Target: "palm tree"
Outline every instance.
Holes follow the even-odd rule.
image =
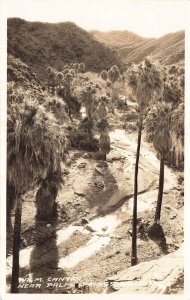
[[[86,67],[84,62],[80,63],[79,66],[78,71],[81,73],[85,73],[85,71]]]
[[[107,76],[110,82],[111,82],[112,92],[112,107],[113,105],[114,103],[114,101],[118,100],[118,92],[116,88],[116,83],[120,78],[121,77],[120,72],[117,66],[118,65],[114,65],[114,67],[113,65],[107,73]],[[112,108],[112,112],[114,113],[114,108],[113,106]]]
[[[56,80],[59,88],[60,88],[62,83],[63,83],[64,77],[63,73],[62,72],[58,72],[56,76]]]
[[[159,184],[157,202],[155,215],[154,219],[154,223],[159,224],[160,222],[161,211],[163,195],[164,185],[164,166],[165,158],[167,154],[170,150],[172,145],[171,139],[171,135],[170,131],[171,125],[170,118],[171,120],[171,105],[163,102],[157,104],[148,112],[147,117],[145,121],[145,129],[148,140],[153,142],[154,147],[159,156],[160,160],[160,167]]]
[[[95,112],[97,107],[95,93],[96,95],[96,88],[94,84],[90,83],[88,84],[87,84],[81,92],[80,97],[81,101],[83,104],[86,110],[87,119],[93,123],[95,115]]]
[[[100,103],[97,108],[97,112],[96,113],[98,121],[97,123],[97,127],[100,134],[99,143],[99,149],[101,156],[102,159],[106,161],[106,156],[110,151],[111,150],[110,143],[110,138],[108,133],[108,129],[109,125],[107,118],[107,111],[105,103],[107,99],[107,97],[105,96],[101,96],[99,99]]]
[[[180,103],[173,111],[171,115],[171,133],[172,149],[172,153],[174,153],[175,154],[174,163],[177,167],[183,166],[184,156],[184,103]]]
[[[44,107],[33,100],[24,99],[22,103],[14,102],[9,102],[10,95],[8,95],[8,109],[7,132],[7,179],[9,183],[17,192],[15,218],[13,242],[13,259],[12,276],[11,293],[18,293],[19,275],[19,260],[20,238],[21,225],[22,205],[22,195],[30,189],[36,182],[37,178],[45,178],[51,165],[55,169],[65,147],[65,136],[52,113],[47,113]],[[10,201],[12,199],[6,199]]]
[[[100,72],[100,77],[104,80],[106,81],[108,77],[108,74],[106,70],[102,70],[101,74]]]
[[[110,138],[108,133],[107,128],[103,130],[100,136],[99,141],[99,148],[102,159],[106,161],[106,156],[110,151],[111,150],[110,143]]]
[[[107,112],[106,103],[108,100],[108,99],[106,95],[104,96],[100,96],[99,98],[99,102],[98,106],[96,110],[96,114],[97,118],[101,120],[106,119],[107,119]]]
[[[155,62],[149,57],[142,62],[138,65],[135,65],[128,69],[127,74],[127,80],[128,86],[131,90],[133,94],[136,99],[139,109],[138,132],[138,136],[137,147],[135,168],[134,185],[134,197],[133,210],[132,233],[132,240],[131,263],[132,266],[137,264],[137,245],[136,247],[137,241],[137,206],[138,184],[138,171],[140,151],[141,141],[142,128],[143,124],[143,117],[150,102],[151,101],[155,100],[156,96],[160,96],[162,91],[162,78],[160,69],[159,65]]]
[[[70,118],[71,116],[71,108],[72,88],[73,76],[69,69],[68,72],[64,74],[64,80],[62,80],[62,86],[58,89],[57,94],[67,103],[68,107],[68,113]],[[66,69],[62,72],[64,73],[67,69]]]
[[[56,78],[57,74],[56,70],[51,67],[48,67],[46,70],[48,78],[48,90],[50,93],[50,89],[53,95],[55,92]]]
[[[40,186],[36,194],[36,201],[37,213],[36,218],[39,220],[48,220],[49,218],[53,218],[55,217],[57,213],[56,208],[56,202],[55,202],[58,192],[58,191],[61,187],[63,183],[63,181],[60,162],[59,161],[56,169],[55,171],[51,165],[50,168],[47,172],[47,174],[46,178],[41,180]]]

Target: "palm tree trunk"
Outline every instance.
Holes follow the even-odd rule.
[[[71,115],[71,96],[70,89],[68,86],[66,89],[66,97],[69,111],[68,114],[69,112],[69,118]]]
[[[20,194],[17,199],[17,202],[15,214],[14,232],[13,241],[13,254],[12,273],[12,278],[11,289],[11,293],[18,293],[19,277],[19,258],[20,242],[21,224],[22,206],[22,197]]]
[[[102,160],[105,161],[106,161],[106,154],[102,154]]]
[[[135,168],[134,187],[134,193],[133,212],[132,231],[132,243],[131,262],[131,266],[136,265],[137,263],[137,204],[138,186],[138,175],[139,159],[140,153],[141,139],[142,127],[143,119],[141,116],[140,121],[140,123],[138,129],[138,139],[137,146],[136,161]]]
[[[111,105],[112,105],[111,109],[111,113],[115,114],[114,105],[115,100],[114,97],[114,87],[112,83],[112,97],[111,101],[112,101]]]
[[[161,156],[160,161],[160,168],[159,185],[159,189],[158,193],[157,204],[155,216],[154,221],[156,223],[160,223],[160,219],[162,203],[163,194],[164,184],[164,156]]]

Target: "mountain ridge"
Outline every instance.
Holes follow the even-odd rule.
[[[104,32],[97,31],[91,32],[97,40],[102,41],[106,44],[106,38],[107,40],[107,44],[112,47],[117,49],[118,52],[122,58],[123,63],[139,63],[145,57],[148,55],[152,55],[163,63],[168,64],[177,63],[184,60],[184,52],[185,47],[184,43],[185,37],[185,30],[180,30],[180,31],[169,33],[165,35],[158,38],[145,38],[135,34],[129,31],[120,31],[120,35],[117,33],[117,39],[114,39],[116,31]],[[119,36],[122,40],[118,41]]]
[[[30,67],[34,73],[39,73],[42,77],[45,67],[46,69],[49,65],[56,69],[61,70],[65,64],[73,62],[76,63],[85,62],[87,70],[96,72],[100,72],[103,68],[107,70],[113,65],[116,64],[122,68],[123,64],[118,56],[117,52],[109,47],[102,44],[93,38],[92,35],[72,22],[49,23],[37,22],[31,22],[18,18],[9,18],[7,24],[7,33],[8,39],[7,46],[8,54],[11,54],[20,59]]]

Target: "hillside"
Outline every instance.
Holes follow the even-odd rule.
[[[115,48],[117,48],[118,52],[121,56],[124,63],[139,63],[145,57],[151,54],[162,62],[168,64],[177,63],[184,60],[184,43],[185,35],[184,31],[174,32],[176,33],[170,33],[159,38],[144,38],[137,35],[128,31],[115,31],[107,33],[108,32],[99,32],[95,31],[91,32],[97,40]]]
[[[134,45],[142,42],[145,41],[147,42],[153,39],[144,38],[132,32],[126,30],[120,31],[114,31],[104,32],[93,30],[94,31],[90,31],[90,32],[95,38],[96,39],[102,43],[103,43],[110,46],[110,47],[114,47],[118,48],[128,46],[136,46]]]
[[[151,41],[147,43],[136,49],[127,56],[126,58],[128,61],[132,61],[137,63],[141,61],[144,57],[151,54],[162,62],[169,64],[176,63],[182,60],[184,60],[184,42],[185,36],[184,31],[178,31],[180,32],[172,33],[168,34],[160,38]]]
[[[121,80],[119,74],[114,86],[94,72],[81,72],[71,65],[62,72],[49,68],[49,72],[45,72],[47,64],[61,67],[66,61],[66,54],[63,62],[56,49],[52,51],[50,47],[58,37],[50,36],[48,41],[49,24],[47,24],[47,33],[39,39],[40,30],[30,32],[24,22],[21,29],[17,33],[14,26],[10,29],[7,75],[7,211],[6,255],[7,293],[44,294],[97,294],[114,292],[118,290],[118,279],[122,274],[125,281],[119,283],[132,288],[135,294],[143,291],[157,293],[183,293],[183,260],[180,256],[173,265],[172,259],[183,242],[183,198],[184,194],[183,159],[184,114],[182,96],[184,87],[183,70],[175,65],[164,67],[162,71],[166,81],[164,101],[171,100],[175,105],[175,111],[171,112],[171,120],[177,127],[170,126],[173,136],[172,149],[165,158],[163,200],[160,224],[152,225],[155,221],[155,213],[159,188],[160,159],[152,144],[145,140],[145,130],[143,130],[141,145],[141,158],[139,162],[138,193],[138,207],[136,224],[138,265],[131,268],[132,228],[134,193],[134,176],[136,157],[139,109],[128,88],[125,75]],[[148,58],[142,66],[150,77],[153,68],[147,68]],[[163,119],[156,119],[152,124],[163,128]],[[14,277],[15,263],[19,256],[18,275]],[[153,81],[154,88],[158,88],[158,71]],[[48,59],[47,54],[57,55],[57,60]],[[20,233],[18,230],[18,214],[21,218]],[[39,57],[34,50],[38,41]],[[145,89],[151,87],[149,81],[145,85]],[[153,109],[153,119],[155,119],[155,110]],[[133,83],[140,79],[136,77]],[[144,43],[139,40],[136,44]]]
[[[102,44],[94,39],[91,34],[80,28],[73,23],[69,22],[53,24],[49,23],[34,22],[30,22],[17,18],[8,19],[8,53],[11,54],[20,59],[30,67],[31,67],[32,71],[39,75],[43,75],[45,69],[50,65],[56,69],[61,70],[64,64],[72,62],[85,62],[87,70],[98,72],[104,69],[108,69],[115,64],[122,66],[114,50]]]

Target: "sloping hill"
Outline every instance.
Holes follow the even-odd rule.
[[[124,63],[139,63],[145,57],[150,54],[157,58],[162,62],[166,64],[170,64],[177,63],[184,60],[184,47],[185,33],[183,30],[178,32],[168,34],[160,38],[144,38],[128,31],[116,31],[108,32],[90,31],[97,40],[115,48],[117,48],[118,53],[120,54]]]
[[[114,50],[102,44],[93,38],[91,34],[80,28],[71,22],[59,23],[55,24],[36,22],[30,22],[17,18],[8,19],[8,53],[11,54],[20,59],[25,63],[37,74],[42,76],[46,67],[50,65],[60,71],[65,63],[74,62],[85,62],[87,70],[94,71],[100,71],[103,69],[108,69],[115,64],[121,66],[122,64]]]
[[[130,53],[126,58],[127,61],[139,63],[145,56],[152,54],[155,57],[159,59],[161,61],[168,64],[176,63],[184,59],[184,47],[185,49],[184,43],[185,35],[184,31],[178,31],[180,32],[172,33],[168,34],[160,38],[156,39],[153,40],[139,47]]]
[[[94,30],[89,32],[94,36],[94,38],[102,43],[103,43],[112,47],[120,48],[121,47],[133,45],[136,43],[138,43],[144,41],[148,41],[151,39],[147,39],[140,36],[132,32],[126,30],[122,31],[115,31],[103,32]]]

